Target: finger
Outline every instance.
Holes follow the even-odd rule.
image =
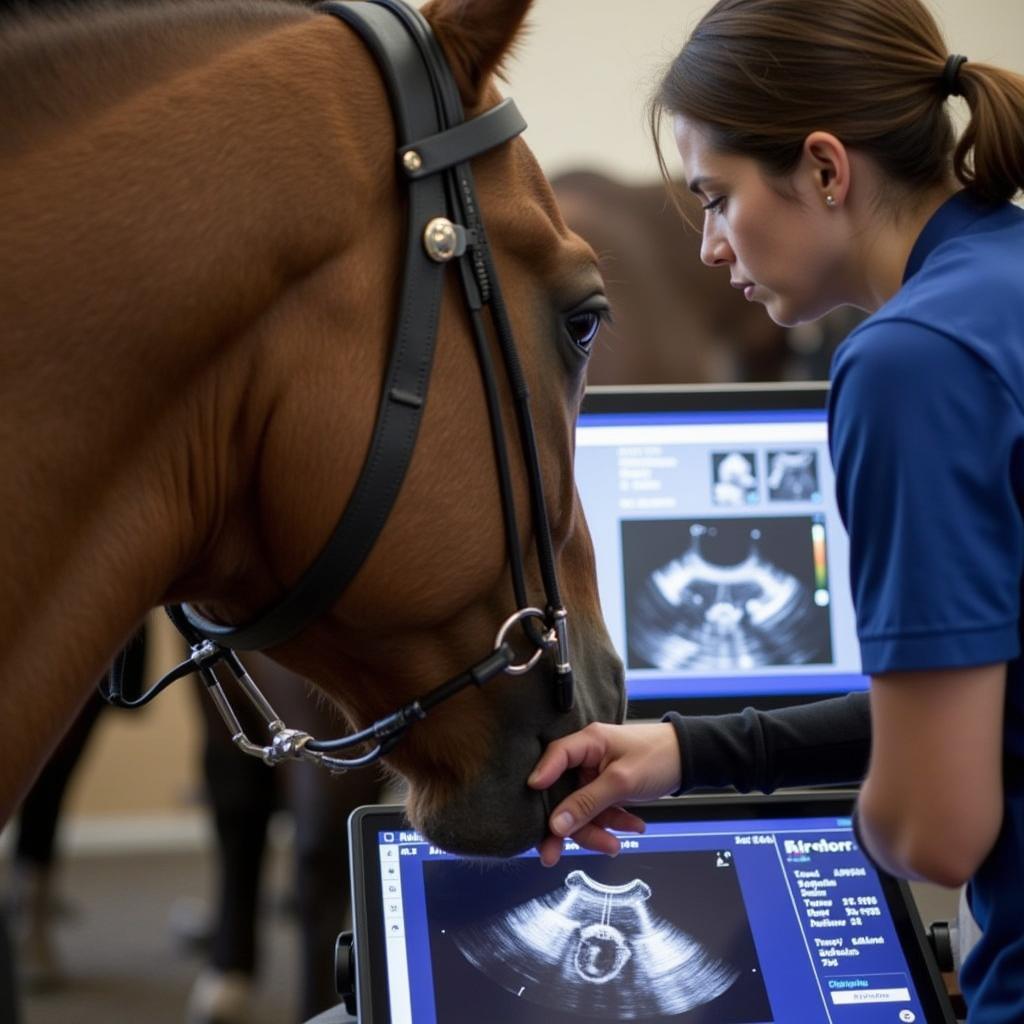
[[[552,867],[557,864],[563,849],[563,840],[559,837],[554,836],[549,834],[537,847],[540,857],[541,863],[546,867]]]
[[[572,835],[573,841],[582,848],[611,856],[617,856],[620,851],[620,841],[615,836],[593,823],[585,825]]]
[[[611,829],[622,832],[641,833],[646,832],[646,824],[641,818],[619,806],[614,806],[594,817],[594,823],[606,829]]]
[[[589,783],[576,790],[556,807],[549,819],[549,827],[553,834],[563,836],[572,834],[622,800],[628,793],[628,786],[625,779],[611,767]]]
[[[597,767],[605,755],[605,747],[594,732],[586,729],[550,743],[527,780],[528,785],[536,789],[547,789],[568,770],[582,766]]]
[[[595,817],[594,823],[586,825],[571,837],[580,847],[615,856],[619,851],[621,845],[617,838],[608,834],[606,830],[611,829],[622,832],[643,833],[646,828],[646,823],[638,817],[618,806],[610,808]],[[557,864],[563,851],[563,839],[550,834],[537,847],[542,864],[548,868]]]

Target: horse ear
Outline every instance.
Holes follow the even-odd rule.
[[[532,0],[432,0],[422,8],[448,58],[465,106],[470,109],[477,105],[484,86],[492,73],[500,73],[502,61],[511,53]]]

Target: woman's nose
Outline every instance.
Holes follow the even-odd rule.
[[[705,223],[700,251],[700,258],[707,266],[717,266],[732,263],[732,252],[727,242],[723,236]]]

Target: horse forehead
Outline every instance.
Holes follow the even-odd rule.
[[[516,139],[511,145],[509,156],[493,174],[482,174],[479,179],[482,186],[481,203],[488,232],[497,248],[516,257],[530,269],[556,287],[571,290],[590,278],[596,288],[601,284],[601,275],[597,257],[590,244],[568,227],[551,186],[526,144]]]

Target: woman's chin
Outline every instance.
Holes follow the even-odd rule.
[[[807,317],[802,317],[798,311],[789,303],[779,296],[773,293],[769,293],[765,299],[754,299],[762,302],[769,317],[775,324],[781,327],[789,328],[806,321]]]

